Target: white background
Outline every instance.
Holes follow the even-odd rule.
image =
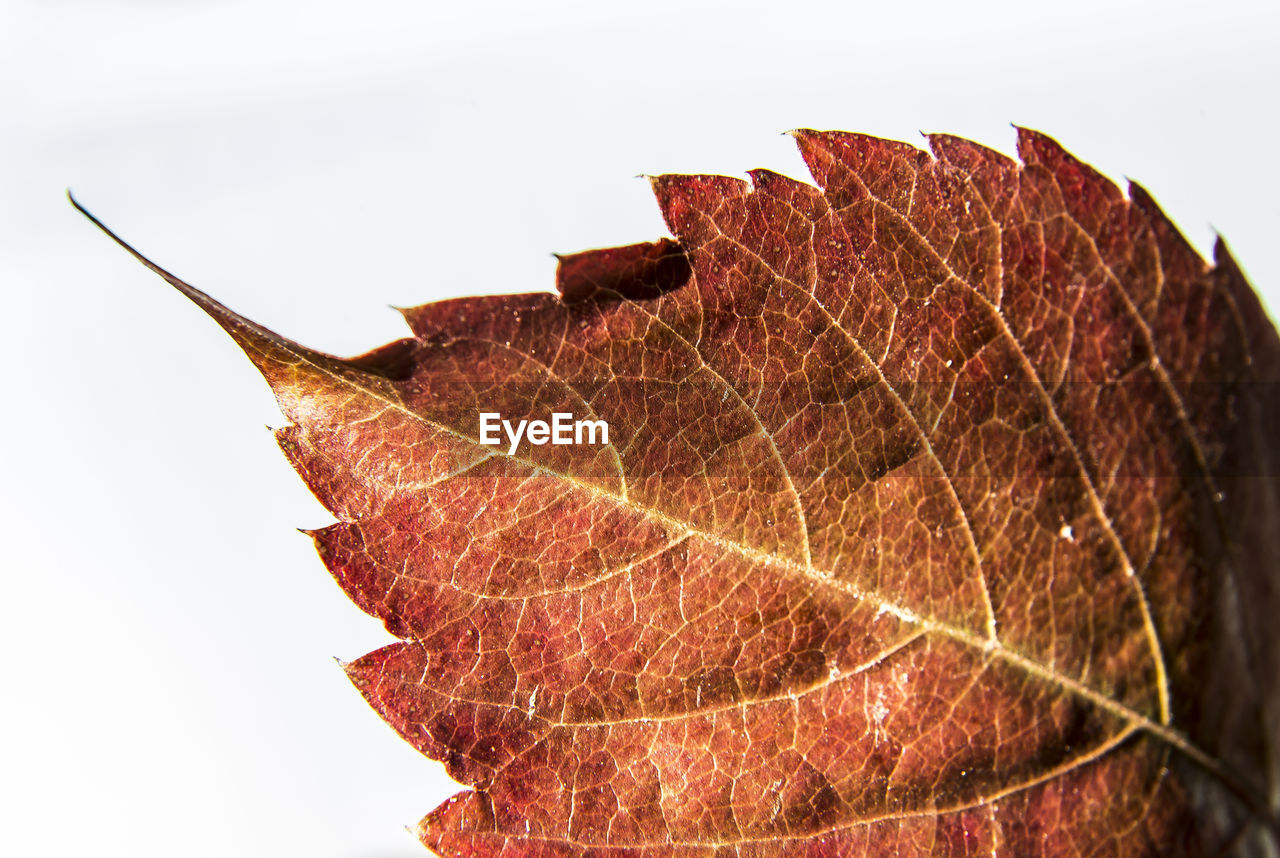
[[[65,188],[155,260],[242,312],[302,342],[338,353],[355,353],[405,333],[388,307],[472,293],[550,289],[556,252],[651,239],[665,233],[641,172],[741,172],[760,165],[804,177],[786,128],[840,128],[917,141],[918,130],[955,132],[1010,152],[1014,122],[1045,130],[1110,176],[1140,179],[1203,251],[1220,229],[1273,308],[1280,307],[1277,14],[1262,2],[888,3],[697,4],[329,2],[0,0],[0,337],[4,371],[0,420],[0,639],[4,660],[0,725],[0,853],[16,856],[283,856],[387,858],[425,854],[404,830],[453,790],[439,766],[416,755],[368,709],[331,657],[355,658],[390,638],[341,594],[297,528],[329,522],[262,427],[283,422],[262,380],[221,330],[91,227],[64,200]]]

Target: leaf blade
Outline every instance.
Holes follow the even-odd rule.
[[[562,258],[561,295],[458,300],[403,311],[414,336],[350,361],[316,354],[249,323],[147,262],[227,328],[267,377],[292,425],[277,433],[283,450],[340,523],[312,534],[327,565],[350,596],[403,640],[346,666],[355,685],[396,730],[474,789],[423,820],[422,840],[444,854],[1065,854],[1104,846],[1128,854],[1189,854],[1226,847],[1248,855],[1274,841],[1276,700],[1264,689],[1224,702],[1203,694],[1203,667],[1219,667],[1213,690],[1280,660],[1264,619],[1279,602],[1266,559],[1280,552],[1256,524],[1278,507],[1274,441],[1259,432],[1280,361],[1275,332],[1224,249],[1213,269],[1201,262],[1139,187],[1130,198],[1045,136],[1019,129],[1020,164],[956,137],[930,136],[933,154],[859,134],[794,132],[819,188],[757,170],[751,180],[665,175],[652,184],[675,240]],[[479,443],[475,420],[482,410],[542,417],[560,408],[609,421],[612,443],[601,448],[528,447],[510,456]]]

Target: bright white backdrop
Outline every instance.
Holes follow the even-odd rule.
[[[5,370],[0,428],[0,643],[5,661],[0,728],[0,852],[10,855],[397,857],[424,854],[403,829],[452,791],[439,766],[415,755],[367,708],[330,657],[355,658],[389,637],[345,599],[296,528],[329,522],[261,427],[283,422],[258,375],[216,326],[91,228],[62,198],[65,187],[144,252],[235,308],[298,340],[338,353],[357,352],[403,334],[394,306],[465,294],[550,289],[556,252],[650,239],[665,232],[640,172],[741,172],[758,165],[804,176],[785,128],[836,127],[917,141],[918,129],[955,132],[1010,152],[1015,122],[1041,128],[1111,176],[1142,180],[1202,251],[1220,229],[1273,308],[1280,308],[1277,58],[1277,14],[1261,2],[853,3],[470,3],[190,0],[0,1],[0,334]]]

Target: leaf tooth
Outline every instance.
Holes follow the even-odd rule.
[[[941,162],[969,173],[1007,172],[1018,168],[1015,160],[994,149],[954,135],[938,133],[930,133],[925,135],[934,156]]]
[[[689,262],[678,242],[665,238],[655,242],[635,244],[623,247],[590,250],[574,254],[556,255],[558,262],[556,278],[557,289],[566,303],[571,303],[616,296],[636,300],[653,298],[684,285],[691,276]]]
[[[510,333],[496,334],[497,328],[507,332],[516,329],[522,317],[544,312],[559,302],[556,296],[544,293],[529,293],[520,295],[495,295],[445,300],[407,308],[397,308],[417,338],[436,343],[449,343],[465,337],[505,340],[510,338]]]
[[[650,183],[668,228],[677,238],[689,253],[718,233],[706,215],[729,201],[745,197],[751,190],[749,183],[741,179],[718,175],[668,174],[650,178]]]
[[[840,189],[842,173],[876,174],[888,188],[904,191],[912,186],[907,174],[923,168],[931,158],[929,154],[910,144],[855,133],[801,129],[791,133],[816,183],[827,192]]]

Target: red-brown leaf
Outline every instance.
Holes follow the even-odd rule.
[[[223,325],[266,376],[291,424],[277,433],[281,448],[338,522],[313,534],[322,558],[347,593],[402,640],[346,665],[356,688],[412,744],[470,787],[422,820],[421,839],[444,856],[1276,855],[1280,790],[1280,596],[1277,592],[1280,342],[1222,242],[1207,267],[1140,187],[1128,195],[1039,133],[1019,131],[1019,163],[958,137],[930,136],[931,152],[860,135],[801,131],[794,134],[818,187],[759,170],[747,182],[718,176],[661,176],[652,182],[674,240],[562,257],[558,296],[526,295],[453,300],[404,311],[414,336],[349,361],[315,353],[241,318],[178,279],[159,271]],[[479,412],[544,419],[557,410],[609,422],[611,445],[491,447],[478,444]]]

